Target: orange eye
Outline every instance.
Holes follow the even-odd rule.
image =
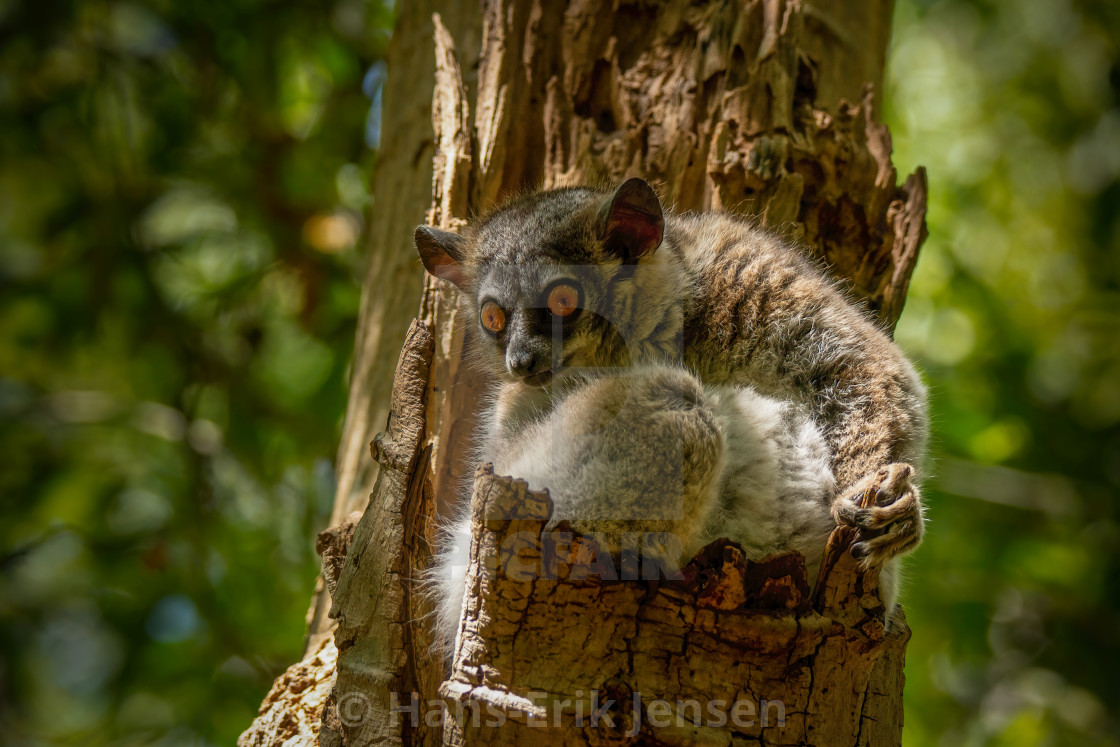
[[[558,284],[549,291],[547,299],[548,310],[554,315],[563,318],[569,317],[577,310],[580,298],[579,290],[575,286],[564,284]]]
[[[483,304],[480,313],[480,318],[482,326],[491,333],[496,334],[500,333],[506,326],[506,319],[504,311],[493,301],[488,301]]]

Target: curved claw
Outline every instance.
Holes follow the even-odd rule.
[[[916,528],[921,525],[910,521],[906,521],[895,525],[887,532],[867,540],[862,540],[853,544],[851,548],[852,555],[861,560],[861,564],[865,569],[883,564],[893,558],[915,549],[921,542],[922,532]]]

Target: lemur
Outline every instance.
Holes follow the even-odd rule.
[[[912,465],[921,461],[928,427],[925,389],[916,371],[882,328],[797,247],[732,215],[720,213],[674,215],[664,210],[650,184],[634,177],[612,191],[580,186],[522,195],[455,233],[420,225],[414,243],[427,272],[455,284],[474,327],[470,347],[495,388],[478,437],[477,459],[551,494],[555,520],[568,520],[576,530],[596,532],[617,545],[638,532],[658,532],[678,539],[661,549],[678,562],[718,536],[738,541],[752,560],[786,549],[802,552],[814,577],[828,533],[839,522],[862,530],[851,552],[867,566],[882,566],[881,595],[889,611],[898,596],[898,557],[921,543],[925,517]],[[441,644],[451,646],[460,618],[470,521],[465,507],[454,520],[436,564]],[[875,505],[862,509],[859,500],[869,487],[877,491]]]

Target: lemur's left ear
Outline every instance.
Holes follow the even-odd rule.
[[[461,289],[465,289],[466,275],[463,264],[464,253],[466,242],[460,235],[429,226],[417,226],[414,235],[414,242],[419,255],[427,271],[434,276],[449,281]]]
[[[632,262],[653,252],[662,243],[664,230],[663,214],[657,195],[651,186],[641,178],[634,177],[627,180],[604,202],[599,215],[599,235],[608,250],[627,261]]]

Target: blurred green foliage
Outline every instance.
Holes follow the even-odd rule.
[[[145,2],[0,0],[0,594],[0,732],[10,744],[229,744],[250,721],[273,676],[298,655],[316,565],[311,536],[326,520],[358,298],[358,250],[377,138],[378,88],[391,14],[383,2]],[[930,230],[897,337],[927,372],[935,413],[928,541],[911,561],[907,606],[914,633],[908,654],[907,745],[1116,745],[1120,700],[1120,528],[1116,502],[1120,473],[1120,11],[1108,0],[899,0],[886,101],[900,171],[926,164],[931,182]]]
[[[273,677],[300,654],[306,608],[317,570],[313,533],[327,522],[333,496],[332,460],[337,445],[360,288],[357,243],[367,205],[377,123],[362,81],[384,53],[392,18],[382,2],[267,2],[263,0],[164,0],[157,2],[0,0],[0,585],[0,740],[7,744],[231,743],[251,720]],[[366,82],[376,88],[377,67]]]
[[[914,634],[908,653],[906,745],[1119,745],[1120,669],[1120,369],[1120,5],[1110,0],[899,0],[889,64],[888,113],[900,171],[926,164],[930,180],[929,239],[923,250],[896,337],[926,371],[934,404],[934,435],[928,541],[911,560],[906,602]]]

